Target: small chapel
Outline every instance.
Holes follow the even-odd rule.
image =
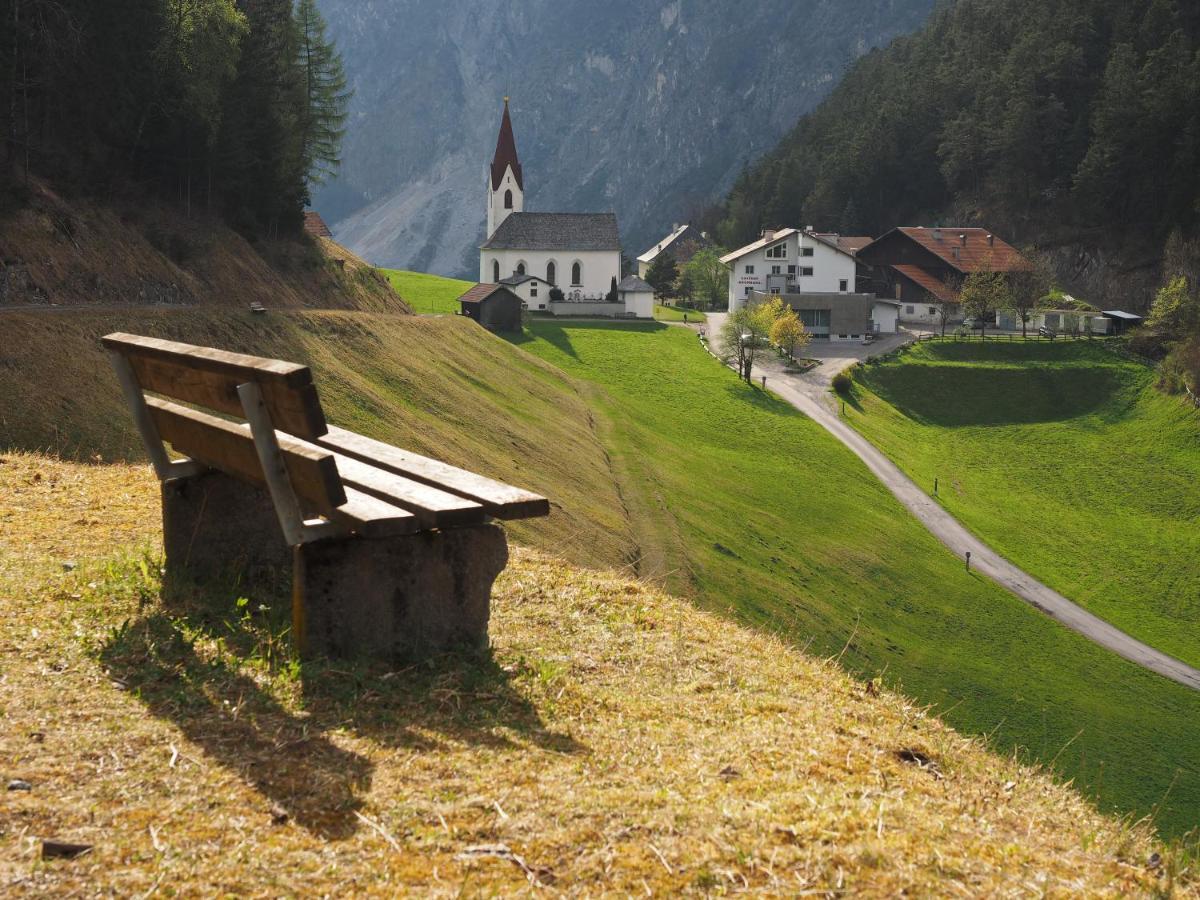
[[[480,250],[480,284],[503,285],[520,297],[528,310],[552,313],[652,316],[653,301],[649,286],[635,277],[621,281],[621,245],[615,213],[545,213],[524,211],[526,187],[506,96],[494,157],[487,175],[487,237]],[[562,292],[565,303],[553,304],[560,310],[551,306],[550,291],[557,287]],[[618,288],[616,305],[610,297],[614,284]]]

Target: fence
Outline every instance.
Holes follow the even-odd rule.
[[[1059,333],[1053,337],[1045,336],[1039,333],[1023,335],[1011,333],[1005,333],[988,335],[972,332],[966,333],[956,331],[945,334],[935,333],[919,334],[915,341],[920,342],[928,341],[977,342],[1043,342],[1089,340],[1105,341],[1108,336],[1082,333]]]

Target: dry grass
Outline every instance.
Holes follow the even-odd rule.
[[[249,242],[233,230],[198,209],[193,219],[184,217],[176,206],[146,199],[101,204],[90,200],[60,196],[46,184],[34,181],[26,205],[0,214],[0,268],[10,268],[9,291],[0,301],[10,305],[63,306],[194,305],[243,309],[253,300],[273,309],[307,307],[409,312],[408,307],[391,288],[384,275],[330,239],[310,239]]]
[[[838,668],[615,575],[575,569],[521,550],[496,589],[491,654],[483,659],[448,658],[396,672],[351,665],[297,667],[275,653],[269,614],[159,601],[156,568],[136,553],[115,564],[102,561],[118,545],[154,545],[158,529],[154,484],[144,468],[86,466],[10,453],[0,467],[0,499],[6,512],[0,569],[0,607],[6,627],[0,642],[0,775],[31,781],[32,792],[7,792],[0,818],[0,890],[10,895],[53,894],[186,895],[512,894],[542,889],[570,894],[686,893],[1055,895],[1194,892],[1184,856],[1154,845],[1147,830],[1100,815],[1069,789],[959,736],[904,700],[847,678]],[[43,837],[94,844],[94,852],[71,861],[40,861]]]

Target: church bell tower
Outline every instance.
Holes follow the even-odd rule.
[[[487,238],[491,237],[510,213],[523,211],[523,174],[519,160],[508,106],[509,98],[505,96],[503,115],[494,158],[490,168],[488,193]]]

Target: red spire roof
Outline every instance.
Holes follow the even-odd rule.
[[[505,96],[503,117],[499,133],[495,155],[491,169],[492,190],[498,189],[504,176],[507,167],[511,165],[519,188],[523,189],[523,176],[521,166],[518,158],[516,146],[508,105],[508,98]]]

